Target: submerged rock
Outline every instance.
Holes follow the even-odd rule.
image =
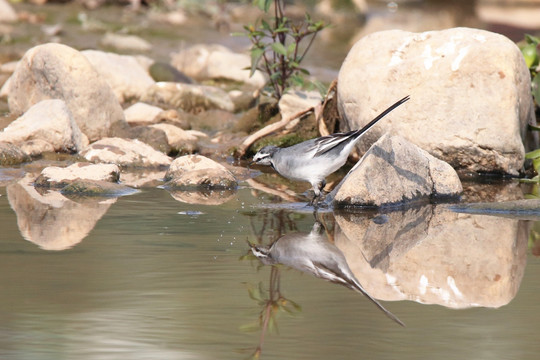
[[[154,149],[150,146],[138,140],[129,140],[118,138],[105,138],[91,144],[80,152],[80,155],[92,162],[110,163],[125,167],[162,167],[169,166],[171,162],[171,158],[160,152]]]
[[[130,195],[138,191],[127,186],[107,181],[80,179],[76,179],[60,190],[60,191],[64,196],[73,197],[116,197]]]
[[[23,151],[17,146],[9,143],[0,142],[0,166],[4,167],[21,164],[22,163],[27,162],[31,160],[30,156]]]
[[[74,49],[62,44],[48,43],[50,44],[39,45],[27,51],[17,66],[11,78],[10,83],[8,101],[10,111],[15,115],[19,115],[27,111],[30,107],[43,100],[54,99],[64,100],[80,130],[87,136],[90,141],[94,141],[108,135],[111,125],[117,122],[125,122],[122,108],[112,90],[102,77],[82,54]]]
[[[143,96],[147,88],[155,83],[146,70],[140,64],[134,56],[122,55],[94,50],[86,50],[81,52],[89,61],[110,86],[121,103],[132,100],[138,100]]]
[[[524,163],[524,142],[528,123],[535,123],[529,71],[516,44],[504,36],[486,31],[466,28],[454,28],[449,30],[412,33],[396,30],[378,32],[362,38],[350,51],[341,68],[338,80],[338,106],[341,114],[350,129],[360,128],[393,102],[407,95],[411,95],[411,100],[388,115],[364,136],[360,151],[364,152],[382,133],[389,131],[400,135],[456,168],[479,172],[492,172],[518,174]]]
[[[399,136],[392,136],[386,134],[374,144],[357,164],[349,173],[336,189],[334,204],[338,207],[357,206],[403,206],[407,203],[414,201],[424,201],[434,198],[458,197],[463,189],[456,171],[448,164],[438,159]]]
[[[102,164],[80,163],[76,163],[64,168],[53,166],[44,168],[34,183],[35,186],[46,188],[62,188],[78,180],[95,180],[111,182],[118,182],[120,175],[120,168],[115,164]]]
[[[7,126],[4,130],[0,132],[0,142],[6,142],[14,144],[18,146],[26,153],[33,156],[38,155],[47,151],[70,152],[76,152],[82,149],[87,141],[83,136],[68,107],[64,101],[56,99],[50,100],[43,100],[32,106],[20,117]]]
[[[187,155],[175,159],[171,164],[165,176],[167,181],[166,188],[173,188],[196,189],[200,188],[213,189],[236,189],[238,183],[231,172],[222,165],[210,159],[200,155]]]

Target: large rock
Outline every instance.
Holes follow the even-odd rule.
[[[530,76],[521,53],[515,44],[504,36],[485,31],[465,28],[456,28],[422,33],[412,33],[396,30],[374,33],[358,41],[349,53],[340,70],[338,81],[338,108],[350,129],[360,128],[393,102],[409,94],[412,100],[391,113],[366,135],[360,150],[364,152],[383,132],[390,131],[400,135],[455,167],[480,172],[494,172],[516,174],[522,168],[524,159],[524,148],[523,144],[528,122],[534,123],[533,105],[530,89]]]
[[[120,138],[105,138],[91,144],[80,152],[80,155],[92,162],[110,163],[125,167],[162,167],[169,166],[171,162],[170,158],[164,154],[156,150],[150,146],[138,140],[128,140]]]
[[[120,176],[120,168],[115,164],[102,164],[80,163],[76,163],[64,168],[54,166],[50,166],[43,169],[34,183],[35,186],[47,188],[60,188],[64,187],[78,179],[117,182]]]
[[[30,155],[38,155],[45,151],[78,152],[88,141],[83,136],[68,107],[64,101],[56,99],[51,100],[44,100],[34,105],[20,117],[14,121],[0,133],[0,142],[6,142],[14,144],[18,146],[25,152]]]
[[[121,103],[135,99],[136,100],[143,96],[147,88],[155,83],[148,73],[133,56],[121,55],[93,50],[86,50],[81,52],[85,56],[111,87]]]
[[[80,129],[90,140],[94,141],[108,135],[110,126],[116,122],[124,122],[124,115],[121,107],[111,88],[85,57],[79,52],[65,45],[50,43],[37,46],[28,50],[18,64],[14,73],[11,78],[8,101],[10,111],[16,115],[24,113],[33,105],[43,100],[50,99],[60,99],[64,100]]]
[[[196,190],[201,188],[212,189],[236,189],[237,183],[231,172],[222,165],[210,159],[200,155],[187,155],[175,159],[171,164],[164,178],[168,181],[167,188],[181,188],[189,190]]]
[[[153,103],[166,108],[179,108],[186,111],[196,112],[204,110],[215,109],[219,109],[229,111],[234,111],[235,106],[230,97],[225,91],[219,88],[210,86],[164,82],[159,82],[149,87],[146,93],[140,100],[144,102]]]
[[[173,54],[171,62],[174,67],[189,76],[197,80],[220,79],[224,79],[246,83],[251,85],[256,88],[262,88],[266,82],[262,73],[258,70],[250,77],[251,60],[247,54],[234,53],[229,49],[221,45],[202,45],[196,45]]]
[[[374,144],[340,184],[334,199],[334,204],[339,207],[344,207],[352,205],[369,206],[379,206],[400,205],[413,201],[423,201],[435,198],[458,197],[463,190],[458,175],[450,165],[438,159],[399,136],[391,136],[387,134]]]

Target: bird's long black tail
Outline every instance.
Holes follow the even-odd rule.
[[[358,137],[367,131],[385,116],[396,108],[404,103],[410,99],[410,96],[408,95],[395,103],[385,110],[366,125],[362,128],[354,131],[355,134],[354,137]]]

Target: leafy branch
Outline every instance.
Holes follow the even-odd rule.
[[[327,26],[323,21],[314,21],[307,12],[303,21],[295,22],[284,15],[284,0],[256,0],[252,2],[267,14],[273,1],[274,5],[274,14],[268,20],[262,19],[259,24],[243,26],[247,33],[241,34],[248,37],[252,43],[251,52],[251,65],[250,72],[252,76],[257,69],[268,75],[268,81],[267,88],[270,95],[279,100],[292,85],[303,86],[304,82],[303,75],[309,75],[308,71],[300,65],[313,43],[317,34]],[[307,41],[307,45],[304,47],[300,46]]]

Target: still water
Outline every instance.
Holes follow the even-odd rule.
[[[57,193],[39,194],[19,181],[12,181],[0,189],[0,359],[58,360],[63,359],[243,359],[255,356],[266,359],[537,359],[540,349],[538,338],[540,319],[540,259],[532,255],[528,243],[529,222],[509,218],[453,213],[441,206],[386,214],[319,214],[320,228],[310,212],[270,206],[270,197],[260,196],[246,184],[224,204],[208,206],[179,202],[163,189],[149,188],[130,196],[105,200],[67,200]],[[407,325],[401,328],[361,294],[313,275],[298,265],[321,255],[321,238],[326,252],[334,254],[334,260],[350,271],[372,296]],[[275,242],[276,259],[288,265],[265,265],[251,254],[249,243],[260,247]],[[329,264],[319,264],[321,269],[329,269]]]

